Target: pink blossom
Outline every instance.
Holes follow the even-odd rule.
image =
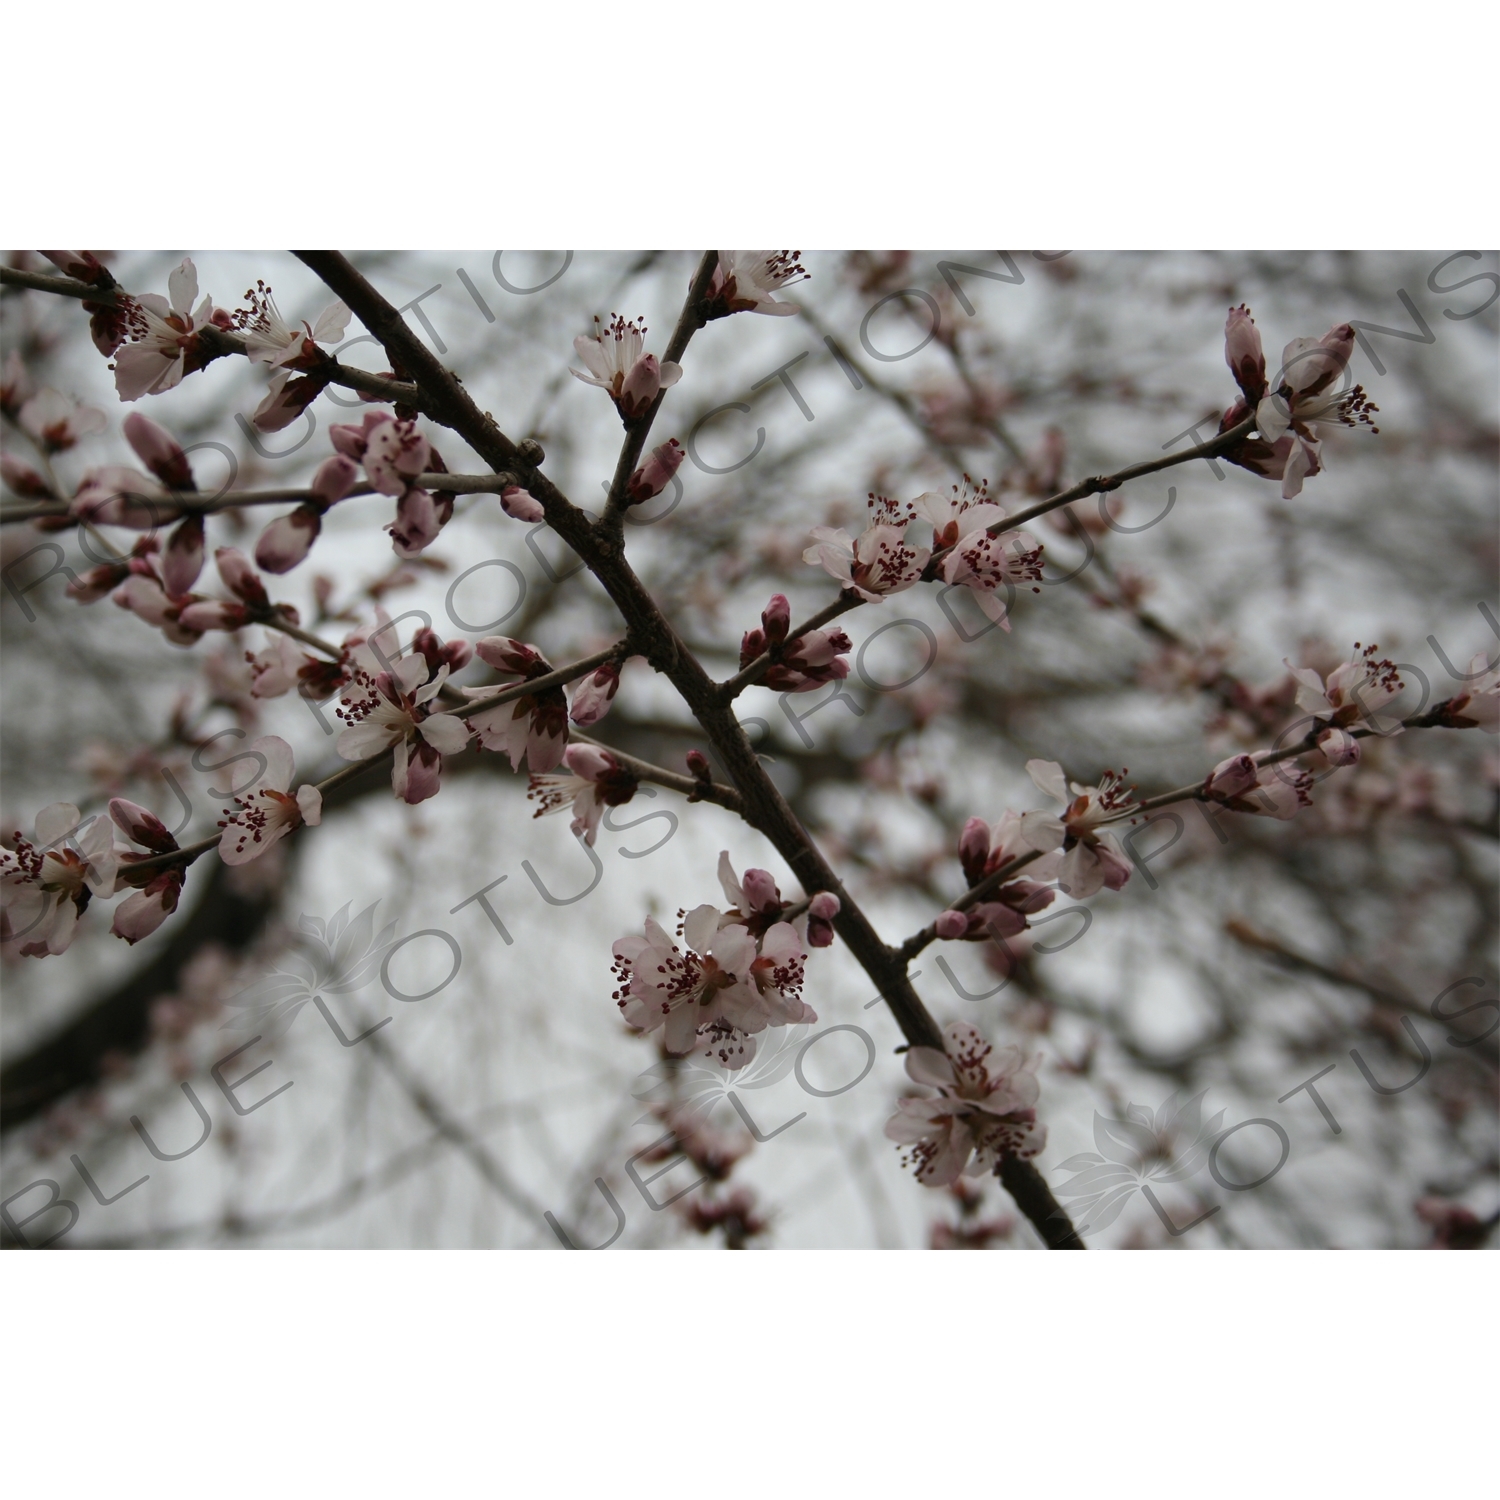
[[[639,785],[639,778],[620,764],[616,757],[609,752],[593,745],[573,744],[565,750],[563,759],[571,774],[532,775],[527,796],[538,799],[540,804],[534,816],[540,817],[570,809],[573,815],[571,829],[575,835],[582,834],[590,847],[595,843],[599,823],[606,807],[621,805],[630,801]]]
[[[884,1130],[887,1137],[912,1148],[907,1160],[915,1164],[918,1181],[928,1187],[947,1187],[961,1176],[981,1176],[996,1168],[1007,1157],[1026,1159],[1039,1154],[1046,1142],[1046,1127],[1035,1118],[1039,1087],[1035,1071],[1037,1062],[1012,1045],[996,1049],[970,1024],[955,1021],[944,1030],[944,1052],[928,1047],[912,1047],[906,1055],[906,1070],[913,1081],[938,1090],[934,1098],[902,1098]]]
[[[893,524],[899,515],[892,501],[870,497],[875,521],[854,540],[844,530],[825,527],[812,528],[813,546],[804,551],[803,561],[820,567],[868,602],[877,602],[884,597],[909,588],[919,580],[931,556],[930,549],[910,546],[905,542],[906,520]]]
[[[517,771],[524,756],[533,775],[551,771],[562,761],[567,741],[568,705],[561,685],[474,713],[470,721],[484,749],[506,752]],[[554,670],[535,648],[507,637],[486,637],[476,643],[476,654],[499,673],[529,679],[547,676]],[[481,700],[505,689],[501,686],[463,690],[471,699]]]
[[[282,368],[311,369],[324,356],[318,345],[338,343],[342,341],[351,313],[342,302],[334,302],[321,313],[315,324],[301,323],[289,326],[280,313],[270,288],[258,281],[257,288],[246,293],[251,308],[237,317],[238,325],[244,330],[247,354],[252,362],[266,363],[274,371]]]
[[[1045,852],[1064,850],[1056,875],[1060,888],[1075,899],[1082,899],[1104,888],[1119,890],[1128,880],[1131,867],[1111,837],[1096,831],[1098,824],[1115,817],[1131,803],[1123,788],[1123,773],[1105,772],[1098,787],[1069,784],[1058,764],[1035,759],[1027,762],[1027,771],[1037,788],[1063,804],[1061,815],[1032,810],[1020,815],[1018,836],[1031,848]]]
[[[626,937],[614,943],[615,971],[621,987],[613,994],[628,1024],[645,1033],[664,1027],[663,1044],[669,1054],[682,1055],[697,1048],[734,1071],[754,1058],[757,1034],[770,1026],[802,1023],[816,1017],[800,1000],[805,956],[792,924],[778,923],[767,929],[759,944],[744,925],[728,919],[711,905],[702,905],[686,915],[681,928],[688,949],[680,951],[654,919],[647,917],[644,937]]]
[[[235,810],[227,809],[219,846],[220,858],[228,865],[241,865],[257,858],[287,834],[304,824],[315,827],[322,819],[322,796],[315,784],[303,783],[293,796],[289,790],[295,774],[293,751],[286,741],[276,736],[264,736],[252,742],[249,749],[266,757],[266,768],[254,787],[235,799]]]
[[[1405,688],[1394,663],[1376,657],[1377,645],[1362,648],[1355,643],[1356,656],[1335,668],[1325,680],[1311,668],[1293,667],[1289,661],[1285,662],[1298,684],[1296,704],[1318,720],[1318,745],[1335,765],[1353,764],[1360,759],[1360,743],[1345,731],[1361,724],[1387,736],[1402,732],[1399,720],[1384,725],[1379,711]]]
[[[155,572],[137,572],[132,570],[111,596],[116,605],[133,613],[147,624],[159,629],[171,643],[182,646],[191,646],[200,639],[204,631],[182,621],[183,612],[199,602],[194,594],[175,600],[168,596]]]
[[[682,373],[679,365],[671,361],[659,366],[655,356],[643,353],[644,323],[627,322],[618,313],[607,326],[596,315],[594,335],[575,337],[574,346],[586,369],[571,369],[570,373],[582,381],[606,390],[627,422],[645,414],[661,390],[676,384]]]
[[[151,472],[169,491],[193,492],[196,487],[186,453],[168,431],[140,413],[134,412],[125,417],[122,427],[125,437],[141,460]]]
[[[0,944],[10,956],[41,957],[63,953],[75,937],[77,923],[93,896],[106,898],[114,892],[118,859],[109,819],[95,816],[84,829],[82,816],[73,804],[55,803],[38,812],[32,841],[16,832],[13,849],[0,849]]]
[[[731,904],[721,920],[726,923],[741,923],[759,941],[777,926],[786,926],[781,917],[786,906],[775,880],[769,871],[755,867],[747,868],[742,879],[736,875],[728,851],[720,851],[717,873],[721,888]],[[833,940],[832,920],[842,908],[838,896],[830,892],[817,892],[809,901],[806,910],[789,924],[799,941],[822,947],[830,946]],[[816,1020],[814,1013],[804,1006],[806,1020]]]
[[[369,428],[363,462],[368,479],[378,492],[394,496],[404,495],[414,478],[428,470],[431,450],[427,439],[418,432],[414,421],[389,417]]]
[[[191,259],[186,259],[168,277],[169,298],[150,293],[132,299],[128,313],[128,328],[132,341],[117,350],[115,357],[116,387],[122,401],[133,401],[147,394],[158,394],[177,385],[185,374],[201,367],[199,333],[210,324],[214,311],[211,298],[206,295],[194,310],[198,286],[196,269]]]
[[[341,699],[338,714],[348,725],[337,738],[336,751],[347,760],[364,760],[390,748],[394,751],[392,785],[395,796],[414,805],[438,793],[443,756],[461,753],[469,739],[469,725],[451,714],[432,712],[430,705],[442,689],[451,669],[445,662],[433,676],[426,658],[419,653],[405,656],[373,677],[361,668],[355,674],[352,687]]]
[[[801,267],[799,251],[720,251],[718,264],[706,300],[706,314],[711,319],[742,311],[780,316],[793,315],[798,310],[790,304],[776,300],[772,294],[808,277],[808,273]]]
[[[265,699],[282,696],[297,685],[300,669],[308,659],[291,638],[275,632],[269,632],[266,647],[259,654],[244,653],[251,677],[251,695],[256,698]]]
[[[634,471],[627,483],[627,504],[640,504],[661,493],[671,481],[684,458],[686,452],[675,438],[653,449],[646,463]]]
[[[23,429],[47,452],[59,452],[69,450],[83,437],[102,430],[106,424],[105,412],[93,407],[79,405],[55,389],[45,387],[21,406],[18,420]]]
[[[1277,446],[1285,436],[1294,439],[1283,472],[1283,499],[1299,495],[1303,480],[1321,471],[1321,429],[1323,425],[1363,426],[1376,433],[1371,414],[1379,410],[1369,401],[1361,385],[1342,391],[1336,388],[1352,354],[1356,336],[1350,324],[1335,325],[1322,339],[1298,338],[1284,348],[1281,385],[1255,403],[1257,429],[1265,443]]]
[[[582,729],[597,723],[607,715],[619,688],[621,665],[617,659],[606,662],[582,679],[574,690],[570,710],[571,720]]]

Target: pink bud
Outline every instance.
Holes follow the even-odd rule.
[[[248,621],[248,612],[243,604],[220,601],[198,601],[183,608],[177,616],[178,623],[186,630],[199,633],[215,630],[233,631],[242,628]]]
[[[349,495],[359,478],[359,466],[349,457],[341,453],[324,461],[317,471],[310,486],[313,496],[325,506],[331,506]]]
[[[600,721],[608,712],[619,687],[620,667],[618,662],[611,661],[606,663],[584,679],[574,693],[571,706],[570,715],[574,723],[585,728]]]
[[[540,503],[524,488],[512,485],[504,488],[500,495],[500,502],[505,514],[531,524],[545,519],[545,512]]]
[[[809,903],[806,939],[810,947],[828,947],[833,943],[835,934],[831,923],[842,907],[838,895],[826,891],[815,894]]]
[[[945,941],[961,939],[967,931],[969,923],[967,913],[950,909],[939,914],[935,921],[934,926],[937,937]]]
[[[114,798],[109,803],[109,815],[119,829],[135,842],[159,854],[178,849],[177,841],[157,817],[144,808],[124,798]]]
[[[36,471],[8,454],[0,454],[0,478],[19,496],[25,498],[52,498],[52,492],[45,479]]]
[[[217,569],[224,584],[245,603],[254,606],[265,606],[269,603],[267,593],[258,575],[247,559],[238,550],[226,547],[217,549],[215,556]]]
[[[394,549],[398,556],[409,558],[417,556],[436,539],[444,524],[437,505],[429,492],[413,488],[405,491],[398,502],[395,519],[386,529],[391,535]],[[371,474],[372,483],[384,492],[384,486]]]
[[[305,504],[271,522],[262,533],[256,545],[255,558],[257,565],[266,572],[279,575],[287,573],[305,559],[321,528],[321,513],[315,506]]]
[[[1240,754],[1228,758],[1218,764],[1211,772],[1205,782],[1204,793],[1211,798],[1220,799],[1240,797],[1258,784],[1259,770],[1254,760],[1249,754]]]
[[[372,427],[387,419],[387,413],[366,413],[362,425],[344,424],[331,424],[328,429],[328,436],[337,453],[358,462],[363,460],[368,444],[369,434]]]
[[[124,418],[123,433],[143,463],[169,490],[193,492],[196,488],[186,454],[172,436],[156,423],[138,413],[133,412]]]
[[[513,638],[491,636],[480,639],[475,646],[476,653],[486,664],[503,673],[529,675],[533,667],[543,665],[541,657],[533,648]]]
[[[984,876],[991,845],[991,830],[981,818],[971,817],[966,822],[962,831],[958,848],[959,857],[967,881],[971,886]]]
[[[624,380],[617,403],[622,416],[628,420],[644,414],[661,390],[661,372],[656,356],[644,353],[636,361]]]
[[[704,753],[696,749],[690,749],[686,755],[686,764],[691,775],[697,780],[706,782],[711,780],[711,765]]]
[[[76,577],[67,585],[65,591],[67,596],[82,604],[88,604],[96,602],[125,581],[130,571],[128,563],[122,561],[99,565]]]
[[[130,896],[115,909],[111,932],[133,945],[156,930],[176,909],[182,888],[182,874],[180,870],[169,870],[159,875],[142,890]]]
[[[1317,740],[1318,746],[1333,765],[1341,767],[1357,763],[1361,756],[1361,748],[1359,742],[1345,730],[1331,726],[1320,733]]]
[[[782,904],[779,890],[772,875],[763,869],[751,868],[746,870],[741,885],[753,910],[762,912],[772,908],[779,910]]]
[[[1243,304],[1230,310],[1226,325],[1226,360],[1247,401],[1253,405],[1266,394],[1267,386],[1265,361],[1260,335],[1247,307]]]
[[[785,641],[790,626],[791,614],[789,602],[785,596],[779,593],[772,596],[762,616],[762,624],[768,646],[775,646]]]
[[[654,449],[646,463],[632,474],[627,486],[627,503],[632,504],[642,503],[661,493],[670,482],[685,457],[685,451],[675,438]]]
[[[584,744],[572,744],[565,750],[563,758],[569,768],[577,775],[594,783],[618,767],[618,763],[612,755],[596,746]]]
[[[161,557],[161,576],[167,592],[173,597],[180,597],[188,593],[201,573],[204,562],[204,518],[200,515],[189,515],[172,531]]]

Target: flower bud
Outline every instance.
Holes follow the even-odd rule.
[[[935,932],[938,938],[947,941],[963,938],[968,929],[969,921],[967,913],[950,909],[939,914],[934,923]]]
[[[1265,360],[1260,336],[1247,307],[1243,304],[1230,310],[1226,325],[1226,361],[1248,403],[1254,405],[1266,394],[1267,386]]]
[[[984,876],[991,845],[991,832],[987,824],[980,818],[972,817],[966,821],[959,840],[958,853],[966,880],[971,887]]]
[[[204,519],[199,513],[184,518],[171,534],[161,556],[161,577],[167,592],[173,597],[180,597],[188,593],[201,573],[204,562]]]
[[[264,572],[280,575],[290,571],[305,559],[321,529],[321,513],[315,506],[305,504],[268,524],[257,543],[254,560]]]
[[[156,853],[172,852],[179,847],[175,838],[155,815],[139,805],[124,798],[115,798],[109,802],[109,813],[112,820],[127,837]]]
[[[619,662],[611,661],[604,664],[584,679],[574,692],[570,712],[570,716],[575,724],[585,728],[600,721],[608,712],[619,687],[620,667]]]
[[[772,875],[763,869],[751,868],[746,870],[741,885],[753,910],[760,912],[770,909],[779,909],[782,904],[779,890]]]
[[[790,626],[791,614],[789,602],[785,596],[779,593],[772,596],[762,615],[763,630],[768,647],[773,647],[785,641]]]
[[[661,493],[670,482],[685,457],[685,451],[675,438],[654,449],[646,463],[632,474],[627,485],[627,503],[637,505]]]
[[[164,428],[142,415],[134,412],[124,417],[123,434],[143,463],[170,491],[194,491],[196,487],[186,453]]]
[[[500,494],[500,502],[505,514],[531,524],[545,519],[545,512],[540,503],[524,488],[514,485],[504,487]]]
[[[324,461],[317,471],[310,486],[313,496],[326,507],[335,504],[348,496],[358,481],[359,473],[358,465],[349,457],[340,453]]]
[[[224,584],[247,605],[265,608],[269,603],[265,588],[258,575],[247,559],[236,549],[225,547],[216,550],[215,556],[217,569]]]
[[[1240,797],[1258,784],[1259,770],[1253,758],[1247,754],[1240,754],[1228,758],[1221,762],[1211,771],[1204,784],[1204,792],[1208,797],[1218,800]]]

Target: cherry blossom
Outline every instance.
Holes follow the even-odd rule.
[[[261,856],[280,839],[301,825],[317,826],[322,820],[322,796],[315,784],[303,783],[293,795],[290,789],[296,770],[291,746],[278,736],[264,736],[253,741],[248,749],[265,757],[265,769],[253,787],[235,798],[235,810],[227,809],[218,851],[225,865],[242,865]]]
[[[414,805],[439,792],[443,756],[460,753],[469,741],[469,725],[453,715],[432,711],[430,706],[443,687],[451,669],[446,662],[433,673],[425,656],[419,652],[404,656],[373,677],[361,667],[355,672],[351,689],[341,699],[337,715],[348,724],[336,741],[337,752],[347,760],[363,760],[389,748],[394,750],[392,785],[396,797]]]
[[[291,638],[276,632],[269,632],[265,648],[259,653],[245,652],[245,659],[251,675],[251,693],[253,697],[265,699],[282,696],[296,686],[302,666],[309,659],[297,646]]]
[[[454,500],[450,494],[433,494],[421,489],[410,488],[403,493],[398,501],[395,519],[384,529],[391,535],[393,548],[397,555],[405,559],[416,557],[434,542],[453,514]]]
[[[1056,874],[1061,890],[1078,900],[1104,889],[1119,890],[1129,878],[1130,866],[1111,836],[1094,831],[1099,823],[1114,817],[1131,802],[1122,789],[1124,772],[1106,772],[1097,788],[1069,783],[1057,763],[1033,759],[1025,767],[1037,788],[1064,804],[1060,815],[1031,810],[1020,815],[1020,836],[1030,848],[1046,853],[1060,849],[1064,852]]]
[[[540,804],[534,816],[540,817],[570,809],[572,813],[572,833],[583,835],[588,846],[595,843],[599,823],[606,807],[622,805],[632,799],[639,785],[639,778],[620,764],[613,754],[596,746],[584,744],[568,745],[563,757],[570,774],[532,775],[527,796],[538,799]]]
[[[1254,412],[1258,437],[1244,440],[1224,456],[1261,476],[1281,479],[1283,499],[1299,495],[1304,481],[1322,470],[1321,435],[1322,426],[1364,427],[1377,434],[1371,415],[1378,411],[1361,387],[1337,389],[1353,351],[1356,336],[1350,324],[1338,324],[1320,339],[1298,338],[1285,346],[1279,386],[1269,390],[1260,337],[1246,306],[1231,309],[1226,325],[1226,359],[1243,394],[1224,414],[1219,431],[1228,431]]]
[[[325,309],[314,324],[289,325],[281,315],[270,288],[258,280],[257,287],[246,292],[249,310],[236,315],[237,326],[244,330],[247,353],[252,362],[265,363],[272,369],[313,369],[324,356],[318,345],[339,343],[343,338],[351,313],[342,302],[335,302]]]
[[[181,864],[133,873],[133,865],[153,856],[177,851],[179,846],[173,834],[148,810],[123,798],[114,798],[109,805],[110,817],[119,829],[136,843],[144,846],[150,852],[141,855],[126,851],[119,854],[118,884],[135,888],[135,892],[115,909],[111,932],[132,945],[152,933],[176,910],[183,886],[185,872]]]
[[[74,938],[78,921],[94,895],[105,899],[114,892],[118,860],[109,819],[95,816],[85,828],[77,807],[60,801],[38,812],[32,841],[15,832],[13,849],[0,849],[0,943],[8,953],[26,957],[42,957],[64,953]]]
[[[743,311],[780,316],[794,315],[797,309],[790,304],[775,300],[773,294],[809,276],[800,263],[800,251],[720,251],[718,263],[706,299],[706,316],[716,318]]]
[[[655,356],[642,353],[646,324],[626,321],[618,313],[607,326],[596,316],[594,335],[575,337],[574,346],[586,369],[571,368],[570,373],[583,382],[606,390],[626,422],[643,415],[651,406],[660,391],[677,383],[681,376],[681,367],[671,360],[659,365]]]
[[[844,530],[818,526],[811,531],[815,544],[804,552],[803,561],[820,567],[867,602],[877,602],[885,596],[908,589],[919,580],[931,556],[930,548],[909,546],[904,539],[909,518],[893,501],[872,495],[868,499],[874,522],[854,540]]]
[[[1376,658],[1377,644],[1362,648],[1357,641],[1354,649],[1359,654],[1335,668],[1325,679],[1311,668],[1295,667],[1288,661],[1284,662],[1298,683],[1296,704],[1319,720],[1317,744],[1332,763],[1341,766],[1357,763],[1361,754],[1359,742],[1348,733],[1349,728],[1362,724],[1388,736],[1401,732],[1399,721],[1387,727],[1379,721],[1379,710],[1402,692],[1404,685],[1393,662]]]
[[[71,449],[84,436],[103,430],[107,420],[103,411],[93,407],[79,405],[56,389],[44,388],[24,403],[20,409],[18,419],[20,426],[49,454]]]
[[[663,1044],[669,1054],[682,1055],[697,1048],[734,1071],[754,1058],[757,1034],[770,1025],[796,1024],[817,1018],[800,1000],[804,960],[800,941],[790,923],[778,922],[766,930],[758,945],[746,926],[705,903],[686,915],[680,928],[688,949],[680,951],[653,918],[646,918],[644,937],[629,936],[614,943],[615,971],[621,987],[613,994],[628,1024],[647,1034],[663,1026]]]
[[[903,1097],[885,1128],[886,1137],[912,1148],[906,1160],[915,1164],[917,1180],[929,1188],[947,1187],[963,1176],[981,1176],[996,1168],[1004,1157],[1026,1159],[1036,1155],[1045,1147],[1046,1129],[1035,1117],[1040,1088],[1035,1071],[1037,1062],[1012,1045],[996,1049],[971,1025],[953,1021],[944,1031],[944,1052],[930,1047],[912,1047],[906,1055],[906,1071],[913,1081],[937,1090],[936,1097]]]
[[[551,771],[562,761],[567,741],[568,704],[560,685],[475,713],[470,720],[484,749],[506,752],[517,771],[524,755],[533,775]],[[535,648],[507,637],[484,637],[475,646],[476,654],[499,673],[530,679],[546,676],[554,670]],[[480,700],[504,689],[500,686],[463,690],[471,699]]]
[[[206,295],[194,310],[198,287],[196,268],[190,258],[185,260],[168,276],[168,298],[148,293],[132,299],[126,318],[131,340],[115,353],[116,387],[122,401],[134,401],[147,394],[158,394],[177,385],[185,374],[202,367],[199,334],[214,318],[212,298]]]
[[[853,643],[841,629],[810,631],[785,644],[790,622],[790,605],[785,595],[775,594],[762,614],[762,626],[744,633],[740,651],[740,666],[742,670],[768,650],[782,646],[781,658],[769,667],[760,679],[762,685],[779,692],[810,692],[829,682],[847,677],[850,668],[845,654],[853,649]]]

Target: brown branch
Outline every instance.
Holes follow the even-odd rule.
[[[1245,438],[1256,427],[1253,414],[1234,427],[1212,439],[1181,452],[1129,466],[1110,476],[1092,476],[1045,500],[1009,515],[988,529],[991,536],[999,537],[1050,511],[1088,496],[1113,491],[1130,481],[1194,459],[1216,457]],[[859,595],[845,589],[836,601],[789,631],[785,644],[762,654],[718,688],[725,702],[732,701],[783,655],[800,636],[867,602]],[[939,567],[951,548],[934,553],[922,575],[923,581],[936,581],[940,576]]]
[[[639,417],[626,423],[626,434],[611,483],[602,525],[619,534],[627,504],[626,487],[638,464],[656,416],[667,394],[667,387],[657,393],[649,408]],[[692,280],[678,321],[663,357],[663,362],[679,361],[692,337],[705,323],[700,307],[707,295],[718,261],[717,251],[707,251],[704,255]]]

